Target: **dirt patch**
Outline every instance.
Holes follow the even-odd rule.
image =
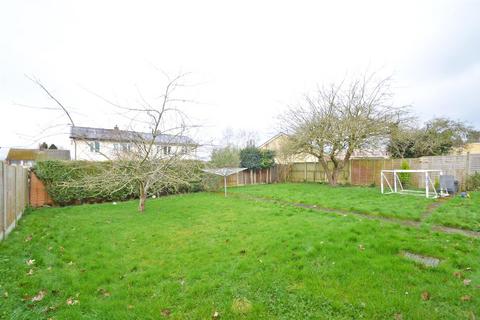
[[[430,204],[427,208],[421,215],[421,221],[425,221],[433,212],[435,210],[442,205],[449,201],[449,199],[445,198],[440,198],[436,201]]]

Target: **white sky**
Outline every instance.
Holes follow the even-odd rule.
[[[15,105],[56,106],[24,74],[36,76],[72,111],[77,125],[106,127],[125,126],[125,120],[114,114],[110,106],[91,94],[88,90],[123,103],[136,103],[136,86],[152,99],[159,94],[163,78],[153,65],[173,75],[182,72],[190,72],[189,82],[198,84],[185,91],[183,98],[198,101],[186,110],[196,122],[206,126],[200,131],[203,140],[220,139],[225,128],[258,131],[259,143],[276,133],[276,116],[289,104],[294,103],[318,84],[329,83],[349,73],[380,69],[384,74],[393,73],[396,81],[396,105],[412,104],[420,117],[446,116],[467,121],[479,128],[480,78],[480,1],[163,1],[16,1],[0,0],[0,146],[36,147],[42,140],[69,148],[67,120],[61,112],[26,108]],[[43,130],[53,124],[55,129]]]

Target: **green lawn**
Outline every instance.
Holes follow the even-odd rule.
[[[469,198],[462,198],[459,196],[454,197],[454,198],[438,208],[433,213],[429,218],[428,221],[438,224],[472,230],[476,231],[480,231],[480,192],[472,192]]]
[[[398,218],[403,219],[420,220],[421,215],[434,200],[418,196],[394,194],[382,195],[379,188],[365,187],[355,187],[339,186],[334,188],[324,184],[314,183],[288,183],[284,184],[256,185],[240,187],[230,189],[234,192],[296,203],[300,203],[335,209],[352,210],[367,214]]]
[[[480,261],[477,256],[480,241],[457,235],[448,235],[355,217],[328,214],[306,209],[204,193],[148,200],[145,215],[136,213],[136,202],[43,209],[31,212],[22,219],[20,225],[0,246],[0,319],[210,319],[216,311],[222,319],[469,319],[480,316]],[[407,260],[399,254],[405,250],[440,258],[442,263],[436,268],[428,268]],[[42,290],[44,298],[32,303],[32,298]],[[464,278],[472,280],[468,286],[464,285]],[[35,260],[30,266],[25,262]]]

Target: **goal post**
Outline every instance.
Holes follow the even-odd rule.
[[[436,190],[435,179],[440,177],[443,173],[442,170],[429,170],[425,169],[421,170],[399,169],[394,169],[392,170],[381,170],[381,193],[384,194],[396,193],[403,194],[408,194],[424,196],[427,198],[436,198],[445,194],[443,189]],[[415,178],[412,185],[405,183],[405,180],[411,179],[412,174]],[[408,179],[404,178],[408,176]]]

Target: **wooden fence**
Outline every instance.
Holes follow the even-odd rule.
[[[480,172],[480,154],[468,154],[466,155],[438,156],[416,158],[414,159],[404,159],[408,162],[410,169],[417,169],[442,170],[444,174],[453,175],[462,187],[465,183],[467,177],[476,172]],[[401,169],[403,159],[353,159],[347,163],[341,172],[339,178],[339,183],[349,183],[353,185],[380,185],[380,170],[397,169]],[[293,182],[328,182],[323,168],[317,163],[295,163],[291,165],[291,171],[289,175],[288,181]],[[412,175],[412,183],[418,186],[422,186],[423,180]]]
[[[312,162],[299,162],[286,165],[277,165],[273,168],[254,171],[247,170],[228,177],[227,182],[228,186],[232,186],[265,183],[288,182],[327,182],[327,178],[325,172],[320,164]],[[460,186],[464,186],[467,177],[476,172],[480,172],[480,154],[469,154],[465,155],[441,156],[424,157],[412,159],[404,159],[408,162],[410,169],[419,169],[442,170],[443,174],[452,175],[459,181]],[[380,185],[381,174],[381,170],[401,169],[403,160],[401,159],[353,159],[346,164],[339,176],[339,183],[348,183],[354,185]],[[418,175],[411,174],[411,183],[419,187],[423,187],[424,180]]]
[[[0,162],[0,239],[4,239],[15,227],[18,221],[21,217],[25,209],[28,205],[29,200],[28,179],[28,169],[21,166],[12,165],[8,165],[4,162]]]

